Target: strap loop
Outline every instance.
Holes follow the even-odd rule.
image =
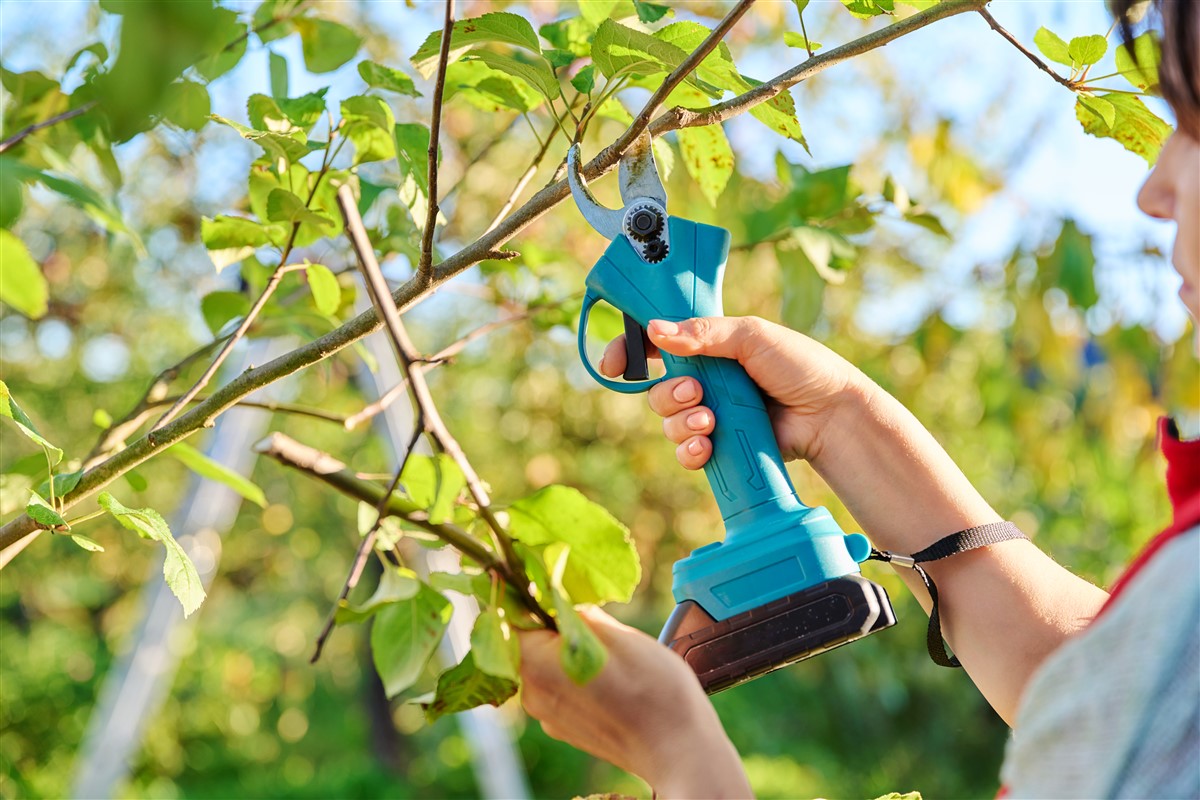
[[[961,667],[961,662],[953,655],[948,652],[942,635],[939,608],[939,597],[935,583],[919,564],[941,559],[964,552],[1004,541],[1016,539],[1028,539],[1012,522],[999,522],[967,529],[951,534],[910,556],[872,549],[868,560],[876,560],[902,567],[913,569],[921,578],[929,593],[932,604],[927,632],[927,648],[930,656],[936,665],[952,668]]]

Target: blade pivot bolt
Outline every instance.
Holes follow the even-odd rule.
[[[626,217],[625,226],[627,234],[634,240],[645,242],[657,237],[663,229],[663,216],[660,210],[648,204],[633,207]]]

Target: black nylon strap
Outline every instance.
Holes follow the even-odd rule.
[[[878,560],[912,568],[921,578],[929,593],[932,604],[927,632],[927,649],[932,660],[939,666],[954,668],[961,667],[961,662],[947,650],[941,631],[938,593],[934,582],[919,564],[941,559],[974,549],[1009,540],[1028,538],[1012,522],[998,522],[963,530],[945,537],[909,557],[905,557],[886,551],[873,550],[868,560]]]

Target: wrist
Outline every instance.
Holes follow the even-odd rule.
[[[663,800],[686,800],[690,798],[708,798],[712,800],[753,797],[743,766],[735,748],[722,729],[718,728],[715,734],[699,739],[691,737],[679,741],[679,750],[667,760],[668,768],[651,784],[657,796]]]

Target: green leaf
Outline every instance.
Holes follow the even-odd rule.
[[[211,119],[236,130],[245,138],[260,146],[273,161],[282,160],[289,163],[297,161],[309,152],[307,139],[301,130],[288,134],[269,131],[259,131],[242,125],[226,118],[213,114]]]
[[[373,660],[388,697],[393,697],[409,688],[417,681],[443,635],[450,620],[452,609],[450,602],[435,590],[423,584],[411,598],[387,604],[376,614],[370,636]]]
[[[1107,39],[1101,35],[1088,35],[1086,36],[1072,38],[1068,45],[1068,54],[1072,60],[1075,67],[1094,64],[1101,60],[1107,51]]]
[[[253,18],[253,26],[261,42],[266,43],[285,37],[294,31],[289,19],[299,4],[297,0],[263,0],[255,11]]]
[[[825,280],[832,283],[840,283],[844,281],[843,271],[849,268],[856,253],[854,246],[837,233],[821,228],[803,225],[791,229],[788,239],[779,244],[779,248],[783,250],[800,249],[819,275]]]
[[[797,117],[795,102],[789,91],[785,90],[780,92],[769,100],[753,107],[750,112],[753,117],[777,133],[799,143],[808,151],[808,146]],[[761,85],[759,81],[743,76],[745,82],[751,87]]]
[[[520,112],[532,111],[546,101],[544,95],[523,80],[515,78],[476,60],[458,62],[447,67],[446,98],[457,95],[481,110],[489,113],[505,108]]]
[[[591,40],[597,27],[579,15],[541,26],[539,33],[556,48],[570,53],[577,58],[591,56]]]
[[[123,475],[124,479],[135,492],[144,492],[148,487],[148,483],[142,473],[132,470]]]
[[[810,331],[821,314],[826,284],[804,252],[798,248],[786,249],[776,246],[777,259],[780,266],[781,294],[781,320],[792,329],[803,332]]]
[[[342,101],[341,107],[343,122],[343,132],[355,146],[354,164],[389,160],[395,157],[395,143],[393,137],[394,117],[390,106],[379,97],[369,96],[355,96]]]
[[[199,476],[225,485],[244,498],[263,508],[268,504],[262,489],[245,477],[214,460],[190,445],[180,442],[168,447],[165,452],[179,461]]]
[[[169,85],[164,93],[163,104],[163,116],[168,120],[184,130],[196,131],[201,129],[208,121],[211,110],[209,94],[207,88],[202,84],[186,80],[182,80]]]
[[[425,706],[426,720],[431,723],[447,714],[468,710],[485,704],[498,706],[516,694],[518,685],[516,681],[487,674],[476,666],[473,652],[469,652],[462,661],[439,677],[433,701]]]
[[[333,315],[341,304],[341,288],[336,277],[330,269],[324,265],[308,263],[306,267],[308,284],[316,306],[319,312],[326,315]]]
[[[578,71],[570,81],[573,87],[578,91],[585,94],[590,94],[595,85],[595,65],[587,65]]]
[[[529,62],[519,60],[513,57],[484,51],[480,51],[472,55],[472,60],[480,60],[491,68],[523,81],[551,101],[560,96],[561,90],[558,81],[553,72],[545,61]]]
[[[514,633],[504,621],[497,609],[490,609],[480,613],[475,622],[470,636],[471,650],[479,670],[493,676],[514,681],[519,680],[520,647]]]
[[[1045,288],[1055,286],[1062,289],[1077,308],[1086,309],[1096,304],[1098,296],[1094,280],[1095,259],[1093,249],[1092,238],[1081,231],[1073,220],[1066,219],[1053,249],[1049,254],[1038,259],[1038,283]]]
[[[387,606],[414,598],[421,592],[423,585],[414,572],[408,569],[385,566],[376,589],[369,599],[363,604],[355,606],[345,600],[341,600],[335,612],[335,623],[339,625],[363,622]]]
[[[53,496],[61,498],[75,488],[78,484],[84,473],[83,468],[72,472],[53,475]],[[50,494],[50,480],[43,480],[36,490],[40,495],[46,495]]]
[[[486,603],[489,599],[491,592],[491,579],[487,573],[478,573],[474,574],[462,572],[453,573],[439,572],[433,572],[428,575],[428,582],[434,588],[440,591],[453,591],[468,597],[473,596]]]
[[[1132,43],[1132,53],[1128,44],[1120,46],[1115,53],[1115,62],[1117,71],[1134,86],[1144,91],[1156,92],[1159,84],[1159,67],[1161,60],[1161,48],[1156,35],[1148,31],[1136,37]]]
[[[564,50],[553,49],[543,50],[543,56],[549,63],[553,69],[557,70],[571,65],[577,58],[574,54]]]
[[[292,192],[282,188],[272,189],[267,199],[267,217],[270,221],[297,224],[310,224],[319,228],[324,227],[334,228],[334,221],[307,208],[304,201],[298,196]]]
[[[652,140],[652,149],[658,170],[663,181],[667,181],[672,173],[675,165],[675,154],[668,141],[662,138],[657,138]]]
[[[416,89],[414,81],[406,74],[399,70],[368,60],[364,60],[358,64],[358,71],[363,80],[369,87],[382,89],[413,97],[422,97],[421,93]]]
[[[71,528],[57,511],[44,499],[35,492],[30,492],[30,497],[24,511],[34,522],[39,529],[48,530],[56,532],[66,532]]]
[[[113,204],[91,188],[72,180],[63,178],[51,173],[32,168],[18,161],[5,159],[3,166],[6,171],[26,182],[40,182],[48,189],[62,195],[75,203],[95,222],[110,231],[128,236],[139,254],[144,254],[145,250],[140,240],[134,232],[126,226],[119,212]],[[70,163],[60,157],[55,168],[70,169]],[[53,156],[53,151],[45,150],[42,155]]]
[[[667,6],[649,2],[642,0],[633,0],[633,4],[640,21],[646,24],[652,24],[659,21],[672,10]]]
[[[715,207],[734,170],[734,155],[722,128],[719,124],[678,130],[678,139],[686,169],[699,186],[703,195]]]
[[[166,554],[163,571],[165,581],[172,592],[180,601],[186,617],[196,610],[206,597],[203,585],[193,563],[173,536],[165,520],[153,508],[131,509],[124,506],[108,492],[102,492],[98,498],[99,504],[117,519],[122,526],[137,533],[143,538],[159,542],[164,546]]]
[[[92,552],[104,552],[104,547],[95,541],[88,537],[80,534],[72,534],[70,538],[76,544],[83,549]]]
[[[1089,97],[1081,95],[1077,97],[1077,102],[1093,113],[1100,117],[1107,126],[1112,127],[1116,122],[1116,110],[1112,103],[1101,97]]]
[[[606,19],[599,27],[593,39],[591,53],[594,63],[606,77],[611,78],[618,73],[645,76],[671,71],[686,59],[687,53],[680,47],[653,36]]]
[[[935,215],[929,212],[922,211],[907,213],[903,216],[905,220],[945,238],[950,239],[951,237],[939,218]]]
[[[507,12],[492,12],[479,17],[455,21],[451,35],[449,61],[456,61],[467,51],[476,45],[484,43],[502,43],[514,45],[540,55],[541,51],[539,40],[532,26],[524,16]],[[423,77],[429,78],[436,72],[440,51],[442,33],[440,29],[429,34],[411,60],[414,66]]]
[[[6,417],[12,420],[25,436],[43,448],[51,469],[62,461],[63,451],[46,440],[37,430],[33,422],[18,405],[4,381],[0,380],[0,416]]]
[[[579,685],[584,685],[600,673],[607,661],[607,652],[600,640],[578,613],[563,586],[564,568],[570,561],[570,545],[563,545],[553,566],[550,581],[560,638],[560,662],[564,671],[572,681]]]
[[[286,58],[272,51],[269,55],[269,72],[271,92],[272,96],[278,98],[287,98],[289,91],[289,81],[288,66]]]
[[[574,601],[590,603],[628,602],[641,578],[641,567],[628,529],[601,506],[589,500],[578,489],[552,484],[516,502],[509,508],[510,532],[514,538],[531,547],[561,542],[570,546],[570,559],[565,563],[564,584]]]
[[[1087,133],[1097,137],[1115,139],[1128,150],[1144,158],[1149,165],[1153,166],[1163,145],[1172,132],[1170,125],[1152,113],[1136,95],[1112,93],[1086,99],[1094,105],[1094,100],[1103,100],[1113,107],[1113,123],[1108,123],[1103,116],[1084,102],[1085,98],[1079,97],[1076,103],[1076,116]]]
[[[49,290],[47,282],[39,266],[32,258],[23,242],[10,231],[0,229],[0,262],[3,266],[3,278],[0,282],[0,300],[31,319],[37,319],[45,315],[48,309]]]
[[[851,14],[862,19],[869,19],[884,14],[890,14],[894,12],[894,0],[842,0],[842,3]]]
[[[239,262],[254,252],[256,248],[270,244],[270,236],[266,226],[256,220],[222,215],[212,219],[206,217],[201,219],[201,240],[209,252],[209,256],[218,272],[230,265]]]
[[[810,0],[793,0],[799,14],[803,14],[809,4]]]
[[[246,51],[248,42],[248,26],[238,21],[236,11],[218,7],[212,9],[213,21],[206,25],[204,21],[198,21],[203,33],[210,37],[210,42],[220,42],[219,47],[209,47],[208,51],[213,54],[197,62],[195,66],[197,73],[209,83],[230,71],[240,62]],[[123,35],[122,46],[118,50],[118,63],[126,52],[126,46],[133,43],[125,40]],[[197,3],[193,5],[203,8],[204,4]],[[231,47],[225,47],[229,43],[233,43]]]
[[[245,295],[239,292],[227,291],[216,291],[204,296],[201,301],[201,313],[210,331],[216,336],[233,320],[243,318],[249,311],[251,306],[250,299]]]
[[[1044,27],[1039,27],[1033,38],[1034,43],[1044,56],[1055,62],[1067,66],[1073,66],[1073,59],[1069,52],[1068,44],[1056,34]]]
[[[299,131],[307,132],[319,121],[326,111],[326,87],[296,98],[289,98],[280,96],[270,97],[260,94],[252,94],[247,101],[247,113],[254,130],[285,134],[293,134]],[[306,139],[295,137],[296,141],[306,143]]]
[[[9,229],[19,217],[23,208],[23,183],[9,167],[10,163],[15,163],[9,158],[0,156],[0,228]]]
[[[578,4],[582,17],[594,28],[598,27],[606,20],[610,18],[622,19],[636,15],[636,10],[631,0],[578,0]]]
[[[411,453],[401,475],[400,484],[405,494],[420,507],[427,510],[430,522],[437,524],[448,522],[452,517],[456,500],[466,485],[466,480],[461,470],[450,456],[443,454],[433,456]]]
[[[334,71],[350,60],[357,52],[362,43],[361,37],[351,29],[339,23],[328,20],[300,17],[293,20],[293,24],[300,34],[304,59],[307,67],[313,73],[324,73]]]
[[[821,42],[809,41],[803,34],[788,31],[783,34],[784,42],[787,46],[813,52],[819,50],[822,46]]]
[[[853,202],[859,191],[850,180],[851,164],[811,172],[802,166],[788,163],[787,167],[792,188],[789,198],[789,204],[797,218],[808,220],[828,220],[842,215]]]

